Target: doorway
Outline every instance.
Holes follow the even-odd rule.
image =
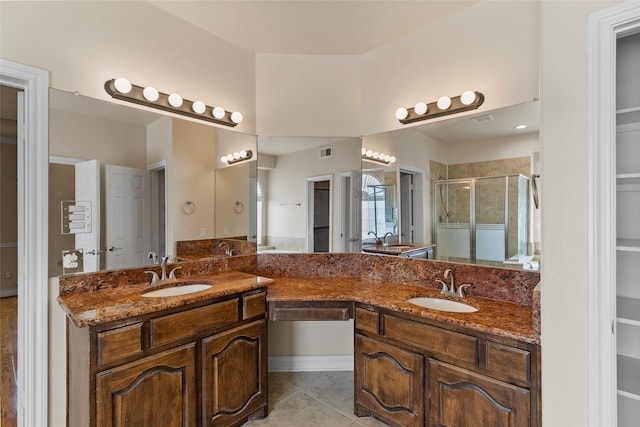
[[[17,376],[17,390],[20,397],[17,418],[18,426],[48,425],[48,308],[49,298],[47,272],[47,250],[48,124],[48,72],[0,58],[0,85],[12,87],[23,93],[22,102],[18,101],[17,164],[17,217],[18,299],[17,303],[18,325],[17,363],[20,370]]]
[[[333,177],[330,175],[326,176],[307,178],[307,252],[330,252],[332,248],[332,197]]]
[[[17,426],[18,346],[18,221],[17,191],[18,167],[18,97],[23,95],[23,91],[17,88],[1,85],[0,91],[0,192],[2,199],[0,206],[0,366],[3,374],[0,386],[0,425],[8,426]]]
[[[424,180],[425,174],[423,170],[415,169],[403,166],[400,171],[400,241],[406,243],[428,243],[429,241],[426,235],[427,225],[427,219],[425,205],[425,185]]]

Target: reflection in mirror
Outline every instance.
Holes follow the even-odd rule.
[[[50,89],[49,142],[50,150],[49,274],[53,276],[72,273],[125,268],[157,263],[161,256],[172,255],[174,259],[229,255],[228,251],[218,245],[223,240],[227,240],[233,254],[255,253],[255,226],[250,223],[255,213],[255,199],[249,197],[251,188],[255,188],[255,159],[231,165],[220,162],[221,153],[256,149],[256,137],[189,120],[178,119],[140,109]],[[245,208],[235,211],[237,201]]]
[[[540,246],[540,211],[530,207],[529,176],[539,173],[539,104],[535,101],[508,107],[363,137],[363,147],[396,156],[397,179],[395,229],[384,228],[385,233],[392,232],[394,241],[426,246],[434,245],[436,259],[472,263],[535,268]],[[363,232],[367,221],[371,222],[372,207],[363,203]],[[363,192],[367,176],[365,160],[363,168]],[[372,244],[372,240],[364,240],[366,245]],[[472,185],[475,192],[471,198]],[[491,234],[490,241],[484,238]],[[491,255],[485,255],[487,249]]]
[[[345,138],[311,137],[258,137],[259,160],[258,165],[258,252],[359,252],[361,240],[360,209],[361,185],[361,139],[354,137]]]
[[[362,172],[362,227],[363,245],[373,243],[378,239],[387,239],[386,235],[397,241],[399,221],[398,214],[398,206],[397,169],[393,166],[381,166],[363,159]]]

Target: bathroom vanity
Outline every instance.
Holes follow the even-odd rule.
[[[159,425],[168,426],[208,425],[213,426],[237,426],[249,420],[267,416],[267,342],[266,321],[329,320],[354,320],[355,413],[359,416],[374,416],[393,426],[479,425],[540,427],[540,383],[539,296],[535,290],[540,274],[532,272],[364,254],[271,254],[233,258],[234,266],[228,258],[182,264],[186,279],[178,279],[177,286],[212,285],[209,289],[187,294],[153,298],[143,296],[151,291],[140,269],[63,278],[59,300],[68,315],[68,396],[69,426]],[[440,294],[439,281],[445,266],[461,285],[474,279],[463,302],[474,311],[462,313],[428,309],[411,302],[417,297],[462,302],[459,297]]]
[[[161,425],[166,426],[231,426],[249,419],[266,417],[267,411],[266,300],[266,279],[239,272],[230,272],[193,278],[189,280],[213,284],[211,289],[187,295],[155,298],[141,296],[150,287],[144,284],[73,293],[61,296],[60,301],[68,314],[68,376],[69,426]]]

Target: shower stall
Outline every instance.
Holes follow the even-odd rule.
[[[465,178],[435,181],[433,197],[433,231],[436,259],[468,262],[522,264],[531,258],[527,256],[529,223],[529,178],[520,174],[501,176]]]

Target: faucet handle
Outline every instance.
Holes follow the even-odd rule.
[[[172,269],[169,274],[169,279],[175,279],[175,271],[178,270],[182,269],[182,267],[181,266],[177,266]]]
[[[144,271],[144,274],[150,274],[152,275],[151,280],[151,284],[153,284],[160,280],[159,275],[154,271]]]
[[[444,275],[445,279],[449,278],[449,274],[453,274],[451,269],[447,269],[444,271]]]
[[[470,287],[473,285],[469,284],[463,284],[459,286],[457,290],[457,294],[459,297],[463,297],[465,296],[463,290],[464,287]]]
[[[442,284],[442,288],[441,293],[448,293],[449,291],[447,284],[444,281],[440,280],[435,280],[438,282]]]

